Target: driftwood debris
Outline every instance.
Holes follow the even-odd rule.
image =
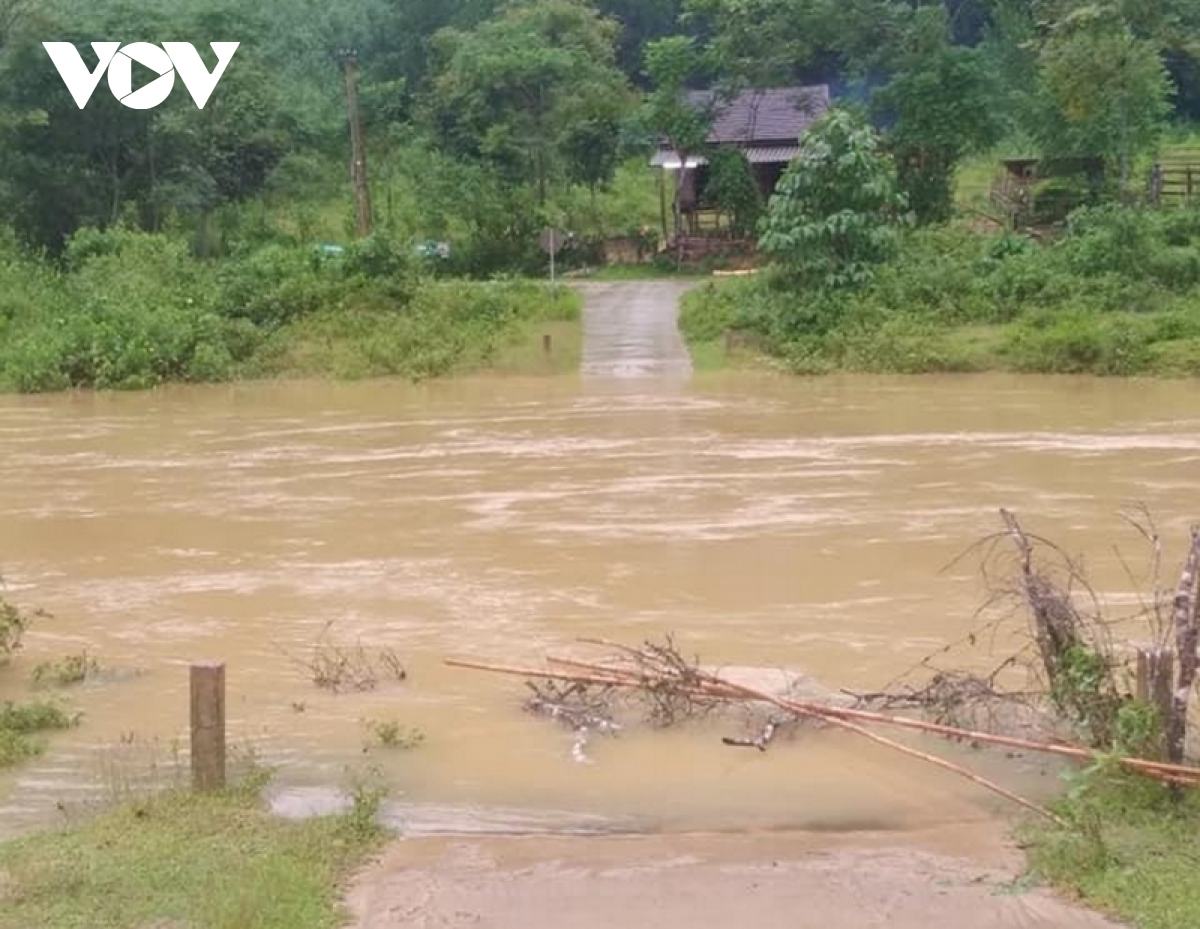
[[[734,688],[718,679],[714,683],[706,684],[704,694],[710,698],[741,701],[760,701],[783,704],[782,708],[801,715],[810,715],[832,720],[857,721],[925,732],[971,743],[979,743],[1056,755],[1088,763],[1099,761],[1097,752],[1075,745],[1041,742],[974,731],[912,718],[856,709],[824,706],[793,700],[780,700],[772,695],[743,688]],[[551,659],[557,664],[568,664],[580,670],[572,672],[559,671],[464,660],[448,659],[445,663],[452,667],[490,672],[532,679],[576,681],[614,687],[635,688],[641,685],[637,679],[623,676],[610,666],[594,665],[576,660]],[[1200,787],[1200,767],[1158,762],[1132,757],[1120,757],[1112,760],[1129,770],[1162,780],[1172,777],[1194,782]]]
[[[855,694],[814,688],[798,693],[795,682],[814,683],[790,671],[768,681],[760,669],[708,667],[684,656],[672,639],[635,646],[599,639],[581,639],[581,644],[605,650],[601,658],[548,656],[545,668],[448,659],[449,666],[523,677],[533,693],[525,708],[560,720],[577,734],[573,755],[581,761],[589,733],[616,734],[616,705],[640,711],[642,723],[661,728],[704,717],[722,707],[745,706],[757,721],[748,736],[721,738],[724,745],[765,751],[785,728],[808,722],[836,728],[949,771],[1050,820],[1059,821],[1055,814],[954,762],[875,732],[876,727],[897,728],[934,735],[977,748],[987,745],[1069,759],[1084,765],[1106,764],[1178,788],[1200,788],[1200,767],[1184,764],[1188,708],[1196,684],[1200,630],[1200,525],[1192,530],[1191,543],[1173,599],[1157,582],[1162,548],[1156,530],[1134,523],[1153,547],[1155,584],[1153,606],[1141,605],[1157,631],[1157,642],[1138,652],[1139,696],[1129,695],[1119,676],[1128,661],[1111,642],[1111,621],[1078,566],[1052,543],[1025,531],[1012,513],[1001,509],[1004,530],[990,537],[989,553],[1014,553],[991,602],[1006,601],[1028,620],[1022,636],[1027,644],[984,676],[958,671],[937,671],[921,686],[889,687],[876,694]],[[1037,722],[1030,739],[989,729],[1010,728],[1013,720],[973,715],[997,707],[1006,714],[1023,713],[1018,723]],[[999,681],[1021,665],[1033,673],[1034,687],[1007,691]],[[1046,549],[1063,562],[1065,571],[1042,559]],[[973,646],[984,630],[975,630],[962,640]],[[931,672],[931,655],[917,667]],[[901,709],[920,710],[909,717],[895,712]],[[1143,733],[1131,725],[1149,720]],[[754,673],[739,680],[736,671]],[[1173,648],[1166,645],[1173,630]]]
[[[602,688],[599,694],[593,693],[593,688],[584,682],[572,681],[562,682],[550,680],[541,682],[526,681],[526,685],[533,694],[525,701],[525,709],[530,712],[545,715],[562,723],[572,729],[575,737],[571,753],[574,760],[580,763],[590,763],[586,750],[592,732],[598,732],[603,735],[615,735],[622,728],[608,713],[606,698],[613,688]]]
[[[668,695],[678,705],[689,700],[704,708],[728,702],[751,702],[771,705],[787,714],[782,720],[772,719],[756,739],[723,738],[724,744],[765,750],[782,722],[811,718],[853,733],[898,752],[948,770],[1049,820],[1060,821],[1053,813],[954,762],[901,743],[871,731],[867,725],[879,725],[916,730],[974,744],[988,744],[1056,755],[1087,763],[1098,760],[1097,752],[1075,745],[1047,743],[977,732],[937,723],[854,708],[824,705],[780,696],[722,679],[719,674],[702,671],[696,664],[664,659],[662,649],[673,649],[673,645],[638,648],[591,639],[589,644],[606,646],[616,652],[616,656],[603,661],[551,658],[552,670],[461,660],[447,660],[449,666],[523,677],[528,681],[558,681],[572,688],[624,689],[644,694],[648,689],[656,702]],[[1133,757],[1118,757],[1115,762],[1129,770],[1179,787],[1200,787],[1200,768]],[[550,714],[572,721],[562,710]],[[576,730],[586,732],[589,727],[581,723]]]

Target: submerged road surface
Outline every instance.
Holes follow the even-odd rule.
[[[944,836],[712,835],[566,839],[419,840],[397,843],[379,863],[359,877],[349,896],[354,929],[477,927],[484,929],[713,929],[742,926],[758,929],[926,929],[1119,929],[1118,924],[1059,900],[1043,889],[1023,888],[1013,881],[1019,871],[1018,859],[972,831],[956,837],[952,832]]]
[[[658,282],[588,282],[577,285],[584,297],[584,339],[582,373],[585,377],[637,377],[688,376],[692,370],[691,358],[677,327],[679,299],[693,285],[689,282],[662,281]]]

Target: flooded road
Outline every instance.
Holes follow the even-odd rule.
[[[647,282],[586,282],[575,285],[584,295],[584,346],[581,373],[587,379],[604,379],[653,376],[662,379],[684,380],[692,371],[691,357],[676,324],[678,300],[694,284],[674,281]]]
[[[394,814],[413,831],[927,828],[989,817],[994,801],[974,787],[836,732],[812,733],[763,754],[725,748],[714,732],[677,732],[592,742],[590,765],[572,761],[570,733],[521,712],[522,682],[444,667],[445,657],[527,662],[589,635],[635,642],[673,631],[684,648],[716,663],[799,667],[834,687],[875,689],[970,629],[984,594],[973,562],[941,571],[974,540],[998,528],[997,507],[1010,506],[1035,530],[1084,555],[1103,590],[1120,595],[1130,587],[1112,543],[1139,566],[1142,549],[1116,511],[1140,500],[1158,517],[1172,574],[1195,506],[1200,444],[1200,408],[1194,384],[999,377],[798,379],[730,372],[682,379],[471,379],[417,386],[398,383],[254,385],[170,389],[148,395],[0,397],[0,566],[13,602],[53,614],[35,623],[18,664],[0,674],[0,699],[22,695],[33,664],[85,648],[116,675],[68,693],[85,725],[53,740],[48,754],[0,781],[0,829],[54,818],[56,805],[119,786],[139,766],[174,767],[173,739],[186,748],[188,661],[215,658],[227,661],[230,742],[279,767],[278,781],[302,801],[305,789],[338,786],[365,765],[378,766],[394,792]],[[302,664],[320,639],[396,650],[409,678],[359,695],[317,691]],[[426,734],[418,749],[364,752],[368,720],[395,720]],[[991,667],[984,648],[967,659]]]

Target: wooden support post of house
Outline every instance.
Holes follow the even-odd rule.
[[[1171,713],[1175,661],[1173,650],[1164,646],[1150,644],[1136,645],[1136,699],[1158,709],[1160,721],[1165,724]],[[1160,748],[1165,752],[1165,745]]]
[[[200,662],[192,665],[190,671],[191,762],[193,787],[201,791],[218,790],[226,786],[225,698],[225,665],[220,662]]]
[[[658,182],[660,203],[661,223],[662,240],[664,243],[670,241],[670,235],[668,223],[666,193],[665,170],[659,170],[658,175]]]

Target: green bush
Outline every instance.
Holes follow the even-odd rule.
[[[19,296],[0,305],[0,386],[25,392],[80,388],[144,388],[171,381],[219,381],[242,375],[288,371],[299,360],[301,371],[361,376],[384,373],[429,378],[468,363],[484,363],[524,321],[567,317],[578,312],[578,300],[564,293],[552,300],[546,287],[536,283],[434,283],[423,278],[411,245],[382,233],[355,242],[337,254],[274,241],[212,262],[195,259],[185,239],[116,229],[83,229],[67,244],[60,269],[13,251],[0,252],[0,285]],[[332,340],[342,343],[322,361],[320,345]]]
[[[1125,315],[1105,318],[1084,310],[1068,310],[1023,322],[1012,330],[1002,350],[1018,370],[1060,373],[1091,373],[1107,375],[1131,375],[1143,373],[1149,368],[1152,357],[1149,349],[1153,336],[1154,320]]]
[[[784,359],[793,369],[809,372],[839,368],[879,371],[952,371],[1004,367],[1021,371],[1131,375],[1155,372],[1191,376],[1197,371],[1196,345],[1200,338],[1200,220],[1194,211],[1149,211],[1111,207],[1085,208],[1074,213],[1063,238],[1043,244],[1013,233],[992,235],[955,228],[927,229],[907,234],[898,257],[877,269],[873,280],[860,288],[834,292],[798,287],[770,270],[753,278],[709,284],[686,297],[681,324],[686,338],[696,342],[711,341],[727,328],[753,333],[766,351]]]

